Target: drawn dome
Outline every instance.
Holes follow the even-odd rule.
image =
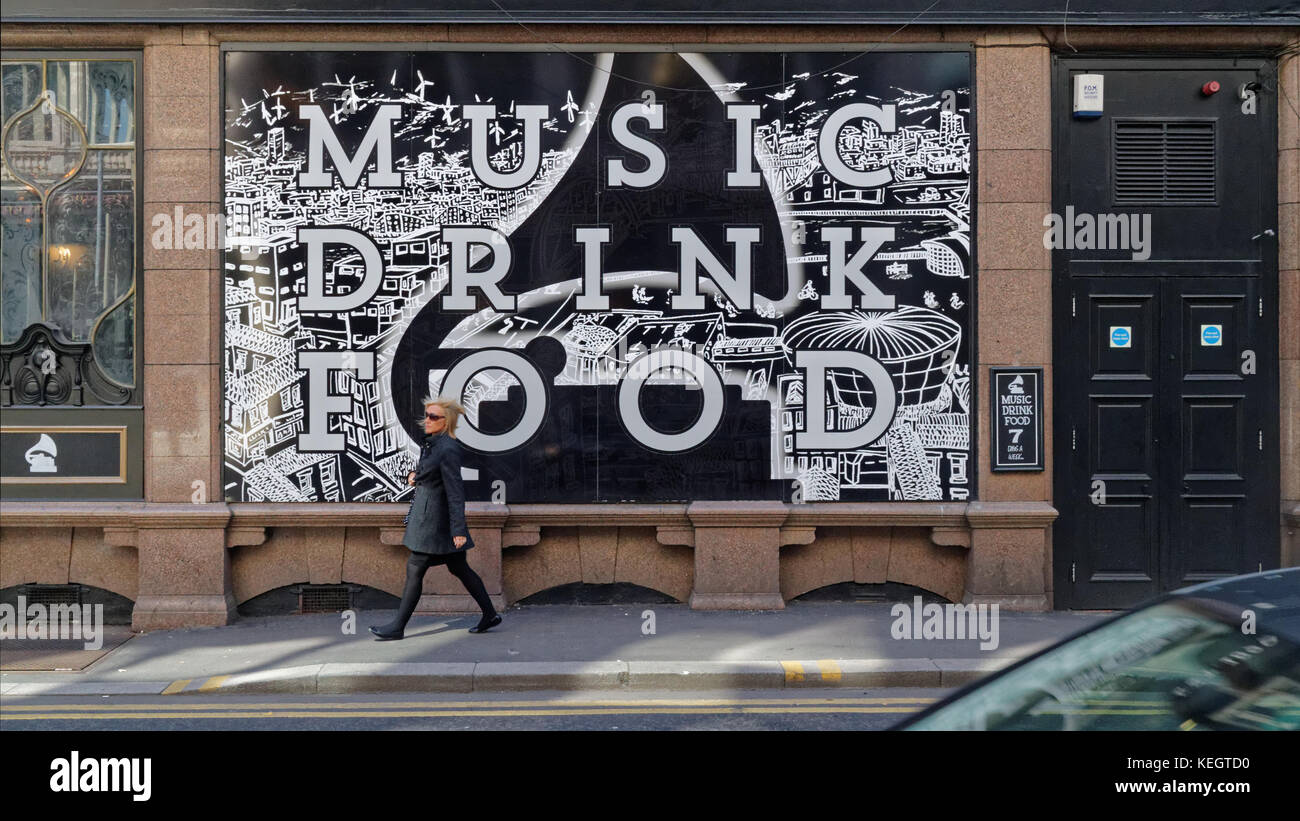
[[[885,363],[911,360],[953,347],[960,339],[961,329],[958,323],[940,313],[920,307],[908,306],[892,311],[867,311],[823,312],[806,315],[790,323],[782,336],[787,346],[793,349],[853,350],[867,353]]]
[[[957,322],[935,311],[915,306],[907,306],[891,311],[869,311],[857,310],[809,314],[792,321],[783,332],[783,340],[789,350],[851,350],[865,353],[880,361],[895,380],[899,408],[923,406],[938,401],[956,360],[956,354],[961,342],[961,327]],[[859,388],[856,374],[829,370],[832,392],[843,397],[865,393]]]

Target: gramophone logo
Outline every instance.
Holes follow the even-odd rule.
[[[55,462],[55,457],[57,453],[57,448],[53,440],[48,434],[42,433],[37,443],[26,451],[25,458],[29,465],[29,472],[36,473],[54,473],[58,471]]]

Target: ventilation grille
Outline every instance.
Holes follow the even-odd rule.
[[[1216,204],[1216,143],[1214,121],[1188,121],[1120,120],[1113,120],[1113,156],[1115,204]]]
[[[68,585],[53,585],[29,584],[20,586],[19,594],[23,596],[27,605],[38,604],[46,606],[59,605],[81,605],[82,587],[74,584]]]
[[[352,609],[352,594],[355,588],[349,585],[303,585],[299,589],[300,614],[315,613],[338,612]]]

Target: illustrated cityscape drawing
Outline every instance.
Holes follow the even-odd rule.
[[[540,337],[555,340],[564,356],[550,389],[578,391],[616,386],[634,362],[655,350],[686,350],[704,359],[746,402],[767,402],[770,426],[759,455],[780,498],[793,486],[803,501],[965,500],[971,497],[971,263],[969,85],[920,91],[872,83],[871,59],[863,58],[851,74],[802,72],[773,87],[705,77],[720,99],[762,104],[754,129],[754,152],[781,236],[786,293],[754,293],[752,309],[740,308],[708,277],[698,279],[706,310],[674,311],[677,270],[620,270],[603,274],[601,288],[611,307],[594,312],[575,307],[584,284],[580,271],[533,272],[534,287],[516,294],[513,312],[484,308],[459,317],[434,345],[445,351],[501,348],[520,351]],[[519,164],[524,142],[516,105],[547,103],[539,171],[527,185],[509,191],[488,187],[475,175],[469,161],[471,130],[462,106],[493,101],[443,94],[437,56],[417,52],[403,71],[310,78],[310,68],[285,69],[285,77],[306,76],[297,85],[227,68],[224,204],[233,230],[224,259],[225,498],[240,501],[393,501],[409,494],[404,478],[419,447],[410,433],[417,408],[396,406],[389,385],[400,344],[418,315],[448,288],[450,261],[443,226],[492,226],[508,237],[561,188],[606,112],[598,68],[567,89],[520,79],[517,99],[494,99],[499,113],[488,136],[490,165],[503,173]],[[404,176],[401,189],[345,188],[306,189],[296,184],[307,160],[308,123],[296,113],[305,104],[322,105],[336,127],[362,133],[380,104],[400,104],[403,118],[393,123],[393,164]],[[365,233],[381,250],[385,274],[379,291],[361,308],[339,313],[298,312],[298,299],[305,293],[307,254],[296,231],[311,226],[342,226]],[[878,409],[873,383],[856,370],[827,369],[824,408],[806,408],[804,374],[794,366],[794,351],[853,351],[874,357],[890,375],[895,393],[892,422],[876,442],[851,450],[808,450],[795,447],[808,413],[822,414],[827,431],[855,430]],[[330,393],[351,396],[351,412],[330,415],[329,433],[343,433],[347,447],[339,452],[303,452],[296,443],[305,426],[305,374],[296,363],[303,351],[363,351],[375,354],[375,379],[365,380],[346,370],[329,372]],[[889,227],[895,235],[861,269],[895,304],[894,309],[827,309],[829,253],[820,233],[839,225]],[[820,160],[820,126],[834,109],[854,101],[892,107],[898,122],[891,131],[866,118],[850,122],[837,134],[837,153],[849,169],[888,169],[890,182],[870,189],[843,184]],[[507,371],[489,368],[472,377],[462,396],[469,424],[477,426],[487,403],[508,402],[517,379]],[[343,246],[325,249],[325,294],[347,293],[361,284],[365,262]],[[466,455],[469,498],[488,500],[491,488],[470,453]],[[530,501],[526,477],[514,477],[508,489],[513,502]],[[694,386],[690,375],[671,370],[658,374],[659,383]],[[447,368],[431,368],[424,393],[437,395]],[[588,223],[633,219],[637,215],[600,213],[593,203]]]

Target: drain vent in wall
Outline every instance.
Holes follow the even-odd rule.
[[[58,605],[80,605],[82,601],[83,586],[74,584],[62,585],[36,584],[20,585],[18,593],[23,596],[27,605],[38,604],[47,606]]]
[[[299,612],[303,614],[337,612],[353,609],[353,594],[360,590],[355,585],[303,585],[298,588],[299,600]]]

